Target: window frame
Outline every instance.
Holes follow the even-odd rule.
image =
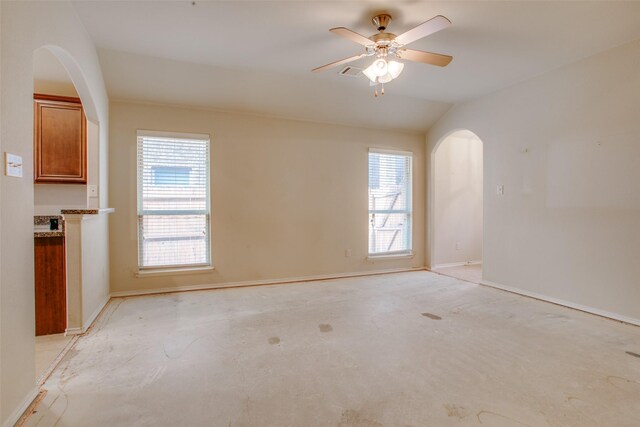
[[[385,210],[383,209],[368,209],[367,217],[377,214],[402,214],[407,215],[407,223],[405,239],[407,243],[407,248],[403,250],[380,252],[369,252],[371,235],[370,232],[370,218],[368,221],[368,233],[367,250],[368,258],[384,258],[407,257],[413,256],[413,162],[414,152],[370,147],[367,156],[367,190],[370,191],[369,172],[371,154],[383,154],[408,157],[406,206],[404,210],[396,209]],[[366,203],[369,205],[369,198]]]
[[[211,213],[212,209],[211,190],[211,160],[212,156],[211,135],[206,134],[142,130],[138,129],[136,139],[136,241],[137,263],[137,276],[171,273],[207,271],[213,269],[212,258],[212,228]],[[206,209],[204,213],[206,217],[207,237],[207,245],[206,262],[189,264],[172,264],[153,266],[142,266],[142,260],[143,254],[140,243],[141,235],[140,218],[144,215],[142,208],[143,193],[140,184],[140,165],[139,151],[140,137],[175,139],[181,139],[206,141],[207,145],[206,174]],[[202,215],[203,211],[167,210],[164,215]]]

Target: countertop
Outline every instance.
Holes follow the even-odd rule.
[[[59,215],[38,215],[34,217],[34,238],[40,238],[63,237],[65,236],[65,222],[63,216]],[[58,229],[54,230],[49,230],[50,219],[58,219]]]
[[[102,213],[111,213],[116,210],[112,208],[104,208],[102,209],[65,209],[61,210],[61,215],[96,215]]]
[[[34,237],[38,238],[65,237],[65,220],[64,215],[95,215],[108,213],[112,213],[116,210],[112,208],[104,208],[102,209],[65,209],[61,210],[61,215],[40,215],[34,216]],[[58,219],[58,229],[54,230],[49,229],[50,219]]]

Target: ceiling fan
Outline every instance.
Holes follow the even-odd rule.
[[[417,40],[435,33],[451,25],[451,21],[441,14],[397,36],[385,31],[392,18],[389,14],[380,14],[373,17],[372,21],[379,32],[368,38],[345,27],[330,28],[331,32],[364,46],[365,52],[318,67],[311,71],[318,72],[366,57],[375,56],[376,60],[362,72],[369,78],[371,85],[376,87],[374,94],[378,94],[377,89],[378,85],[382,85],[382,94],[384,94],[384,83],[388,83],[399,76],[404,67],[404,63],[388,59],[395,58],[419,62],[444,67],[451,62],[453,56],[410,49],[404,47]]]

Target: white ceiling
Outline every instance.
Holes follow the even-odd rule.
[[[640,37],[640,2],[451,2],[390,1],[386,3],[358,1],[261,1],[181,2],[82,1],[73,4],[99,49],[109,92],[112,97],[220,108],[296,118],[421,131],[426,129],[453,104],[481,96]],[[330,27],[345,26],[368,36],[376,31],[370,23],[371,16],[380,11],[390,12],[394,19],[387,30],[398,34],[438,14],[446,15],[453,23],[451,27],[410,45],[414,48],[453,55],[453,61],[446,69],[408,62],[401,77],[387,86],[384,100],[374,100],[366,80],[338,76],[337,69],[318,74],[309,72],[313,67],[361,52],[361,46],[327,32]],[[354,64],[367,65],[367,59]]]

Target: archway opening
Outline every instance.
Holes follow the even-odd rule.
[[[432,171],[433,193],[431,210],[432,220],[432,238],[431,269],[442,274],[477,283],[482,279],[483,215],[483,144],[479,137],[469,130],[460,130],[447,135],[434,150],[432,154]]]
[[[61,213],[62,209],[92,209],[98,207],[98,197],[89,189],[96,186],[98,178],[99,128],[95,106],[90,96],[82,73],[73,57],[66,51],[56,46],[44,46],[33,52],[34,140],[34,196],[35,318],[35,371],[38,382],[42,382],[53,369],[63,353],[72,344],[73,335],[69,333],[71,324],[70,319],[76,318],[81,309],[76,298],[71,295],[83,295],[78,289],[70,289],[67,272],[69,264],[76,261],[69,259],[65,221]],[[81,176],[68,181],[62,172],[57,180],[55,175],[72,163],[77,159]],[[78,148],[77,155],[70,152]]]

